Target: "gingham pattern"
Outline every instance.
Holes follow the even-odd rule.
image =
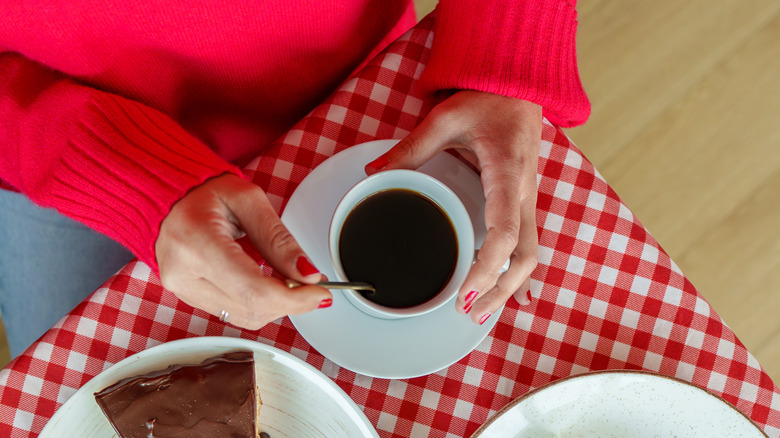
[[[36,436],[58,407],[89,379],[129,355],[164,342],[187,337],[214,335],[241,337],[268,343],[302,358],[338,383],[364,411],[383,437],[466,437],[509,401],[553,380],[593,370],[616,369],[643,369],[681,378],[706,388],[737,406],[773,437],[780,437],[780,393],[772,380],[579,151],[560,130],[545,122],[539,169],[538,225],[540,241],[540,263],[532,278],[533,304],[521,308],[511,299],[491,333],[471,354],[443,371],[410,380],[371,379],[340,368],[312,349],[286,318],[252,333],[221,324],[216,318],[189,307],[164,290],[146,265],[133,261],[99,289],[26,352],[0,372],[0,437]],[[291,130],[283,139],[246,169],[247,175],[266,189],[279,211],[308,172],[332,154],[352,145],[379,138],[400,138],[414,128],[435,102],[421,98],[416,88],[432,39],[433,18],[428,18],[390,47]]]

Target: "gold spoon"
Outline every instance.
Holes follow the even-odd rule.
[[[319,286],[330,289],[339,289],[358,290],[362,290],[372,292],[376,292],[374,286],[368,283],[360,282],[338,282],[323,281],[316,283]],[[302,284],[293,280],[288,279],[284,281],[288,288],[292,288],[297,287],[302,285]]]

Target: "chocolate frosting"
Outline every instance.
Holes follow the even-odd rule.
[[[166,369],[122,380],[95,394],[96,400],[116,431],[122,438],[139,437],[209,437],[256,438],[255,425],[257,402],[255,387],[253,353],[249,351],[237,351],[208,359],[198,365],[172,365]]]

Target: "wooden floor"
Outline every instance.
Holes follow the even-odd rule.
[[[567,132],[670,255],[775,380],[780,383],[780,273],[780,101],[780,3],[776,0],[658,0],[650,2],[635,0],[590,0],[579,2],[578,54],[581,76],[593,105],[593,114],[586,125]],[[435,0],[417,0],[420,16],[431,10]],[[0,364],[7,362],[7,351],[0,345]]]
[[[779,384],[780,376],[780,3],[776,0],[658,0],[650,2],[635,0],[588,0],[579,2],[578,55],[581,77],[592,102],[593,112],[586,126],[566,131],[579,147],[757,359]],[[419,12],[426,13],[436,1],[419,0]]]
[[[776,0],[714,0],[660,1],[590,0],[579,5],[578,55],[582,78],[593,104],[593,114],[586,126],[568,131],[570,136],[638,217],[776,382],[780,382],[780,174],[780,3]]]

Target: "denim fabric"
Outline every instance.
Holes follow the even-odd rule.
[[[99,234],[51,209],[45,209],[35,205],[22,195],[0,189],[0,314],[5,327],[12,358],[21,353],[107,279],[132,259],[133,255],[121,245],[103,235]]]

